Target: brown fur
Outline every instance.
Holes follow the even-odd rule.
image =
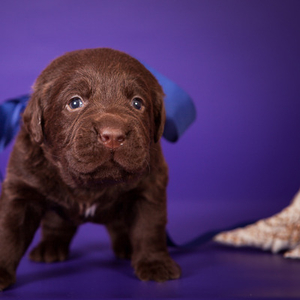
[[[3,184],[0,206],[0,289],[4,289],[15,282],[15,273],[19,262],[30,243],[38,226],[42,225],[42,241],[30,252],[30,258],[35,261],[46,262],[62,261],[67,259],[70,243],[79,225],[88,221],[105,225],[111,237],[113,250],[118,257],[131,259],[135,274],[142,280],[163,281],[180,277],[180,268],[169,256],[166,245],[165,227],[167,222],[166,211],[166,189],[168,178],[167,166],[163,156],[159,140],[163,132],[165,117],[163,102],[163,91],[152,74],[136,60],[124,53],[109,49],[91,49],[68,53],[52,62],[41,74],[36,81],[33,93],[23,116],[23,123],[10,158],[6,178]],[[72,96],[80,96],[84,103],[83,107],[71,110],[69,104]],[[108,131],[109,135],[121,135],[121,139],[111,146],[106,144],[107,138],[103,133]],[[131,104],[135,96],[143,100],[143,106],[138,110]]]

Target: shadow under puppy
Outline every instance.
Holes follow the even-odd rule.
[[[15,282],[16,269],[40,224],[42,228],[42,239],[30,254],[31,260],[41,262],[53,262],[67,259],[70,243],[79,225],[85,222],[93,222],[105,225],[110,235],[114,252],[119,258],[130,258],[136,275],[142,280],[162,281],[179,278],[181,272],[179,267],[170,257],[167,250],[165,228],[167,220],[166,207],[166,188],[168,180],[168,172],[159,141],[163,132],[165,117],[162,89],[152,74],[138,61],[126,54],[112,49],[100,48],[70,52],[53,61],[40,75],[35,83],[32,96],[23,114],[23,122],[9,161],[6,178],[3,184],[0,205],[0,289],[4,289]]]

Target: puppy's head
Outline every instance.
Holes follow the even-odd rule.
[[[47,158],[57,167],[63,180],[71,186],[91,186],[108,182],[113,183],[126,180],[149,169],[151,145],[158,142],[163,132],[165,117],[162,89],[152,74],[138,61],[126,54],[115,50],[101,48],[70,52],[53,61],[41,74],[36,81],[33,93],[23,116],[24,126],[30,135],[33,142],[41,145]]]

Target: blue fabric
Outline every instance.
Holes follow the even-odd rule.
[[[19,129],[20,116],[21,112],[25,109],[27,102],[29,98],[29,95],[26,95],[13,99],[8,100],[1,105],[0,106],[0,151],[1,153],[4,149],[15,136]]]
[[[163,136],[169,141],[176,142],[180,137],[196,118],[196,111],[192,100],[188,94],[176,84],[172,81],[158,72],[156,70],[145,64],[145,65],[154,75],[162,86],[165,93],[166,121],[165,128]],[[19,128],[20,113],[23,111],[30,96],[28,94],[17,98],[8,100],[1,105],[0,106],[0,153],[5,148],[14,137]]]
[[[210,241],[218,234],[224,231],[229,231],[238,228],[247,226],[256,222],[258,220],[248,220],[248,221],[237,223],[232,226],[225,228],[221,228],[213,230],[208,231],[187,242],[182,244],[178,244],[173,241],[168,232],[166,232],[167,245],[170,247],[185,249],[189,249],[200,246]]]
[[[193,101],[189,95],[181,88],[175,83],[151,67],[146,64],[144,64],[147,69],[154,75],[162,87],[166,96],[164,100],[165,100],[166,115],[166,122],[163,137],[168,140],[172,142],[176,142],[182,135],[186,130],[194,121],[196,117],[196,110]]]

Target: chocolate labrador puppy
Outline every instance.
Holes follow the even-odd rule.
[[[126,54],[115,50],[101,48],[70,52],[53,61],[41,74],[36,81],[31,98],[23,115],[23,122],[9,161],[6,178],[3,184],[0,206],[0,289],[4,289],[15,282],[15,272],[21,258],[31,242],[35,232],[41,223],[42,237],[40,243],[30,252],[30,259],[39,262],[49,262],[62,261],[67,259],[71,241],[79,225],[85,222],[93,222],[105,225],[110,235],[113,249],[117,257],[131,259],[136,276],[142,280],[163,281],[180,277],[180,267],[170,258],[166,245],[166,188],[168,180],[167,166],[163,156],[159,140],[163,132],[165,117],[162,89],[152,74],[138,61]]]

